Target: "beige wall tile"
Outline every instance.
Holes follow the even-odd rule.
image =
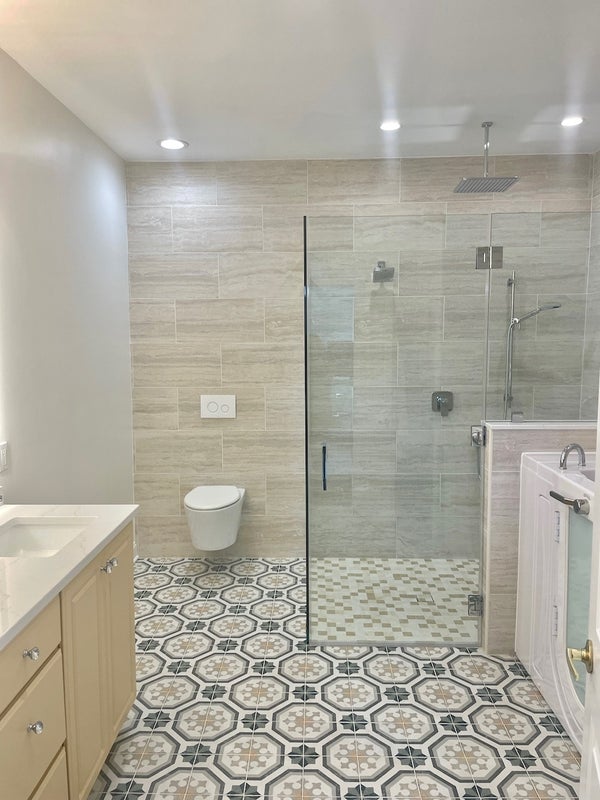
[[[418,216],[422,215],[429,216],[446,215],[446,202],[405,202],[395,203],[391,202],[379,204],[357,203],[354,207],[354,212],[356,216]]]
[[[556,293],[582,293],[586,292],[588,254],[587,248],[571,248],[566,259],[565,251],[553,248],[521,248],[505,245],[504,250],[504,269],[517,271],[519,291],[523,293],[542,293],[547,294]]]
[[[305,203],[307,199],[307,161],[289,161],[271,160],[269,161],[252,161],[220,162],[216,165],[217,175],[218,201],[219,205],[255,205],[289,203]]]
[[[590,216],[589,212],[565,213],[543,213],[541,221],[541,246],[561,249],[580,248],[587,248],[590,243]]]
[[[301,298],[303,293],[303,257],[301,253],[283,253],[248,253],[240,254],[224,253],[219,256],[219,297],[228,299],[235,298],[249,299],[254,298],[279,298],[284,299]]]
[[[170,253],[173,248],[173,237],[171,207],[130,207],[128,211],[128,248],[130,253]]]
[[[139,388],[135,387],[132,392],[133,406],[133,425],[135,430],[146,429],[157,429],[166,430],[178,428],[177,388]]]
[[[303,515],[305,508],[304,481],[304,473],[267,473],[266,480],[266,507],[268,515],[286,515],[299,516]]]
[[[218,267],[218,255],[209,255],[171,254],[167,256],[145,255],[130,254],[129,262],[130,292],[132,300],[139,299],[208,299],[217,297],[219,288]]]
[[[153,205],[163,206],[181,204],[204,205],[216,203],[216,165],[212,163],[153,163],[129,163],[126,167],[127,195],[128,204],[136,206]]]
[[[591,183],[591,157],[583,154],[567,155],[495,156],[495,175],[519,175],[519,180],[510,190],[511,197],[518,199],[530,198],[539,200],[550,199],[576,199],[590,197]]]
[[[354,430],[359,431],[374,430],[379,432],[402,429],[427,429],[439,426],[439,414],[434,414],[431,409],[431,390],[424,388],[379,388],[376,393],[369,387],[355,387],[353,394],[353,412],[352,421]]]
[[[300,345],[276,344],[268,344],[260,345],[245,344],[239,345],[223,344],[222,349],[222,370],[224,383],[251,383],[288,384],[301,383],[303,379],[303,352]]]
[[[250,207],[183,206],[172,208],[173,222],[173,248],[175,252],[203,252],[257,250],[262,250],[263,245],[262,228],[262,212],[260,208]]]
[[[541,215],[538,211],[531,213],[494,213],[491,220],[492,226],[492,233],[491,240],[493,245],[508,245],[522,247],[536,247],[540,245],[541,229]]]
[[[138,472],[134,478],[134,499],[140,506],[139,516],[171,516],[180,514],[180,499],[179,476],[170,474],[146,474]]]
[[[197,557],[201,554],[193,547],[186,518],[182,516],[138,516],[135,521],[135,532],[138,554],[142,557]]]
[[[222,470],[222,436],[220,432],[197,431],[165,431],[141,430],[134,433],[135,458],[135,473],[165,473],[182,475],[188,473],[195,473],[211,468]]]
[[[190,386],[209,384],[217,385],[221,383],[221,371],[219,344],[204,344],[200,349],[197,344],[185,343],[132,343],[132,354],[133,380],[136,387]]]
[[[308,162],[308,203],[376,203],[399,202],[400,161],[395,159],[373,160],[321,160]]]
[[[258,469],[280,470],[291,472],[299,472],[303,470],[304,464],[304,436],[300,433],[272,432],[260,433],[239,431],[235,433],[223,432],[223,470],[231,470],[241,463],[254,465]]]
[[[281,430],[304,431],[304,387],[303,383],[298,385],[265,385],[266,407],[266,420],[267,430]]]
[[[465,516],[474,516],[479,517],[481,506],[481,482],[476,474],[455,474],[447,473],[441,475],[441,510],[447,513],[455,513]]]
[[[395,297],[391,296],[382,298],[357,299],[354,304],[354,333],[356,342],[392,341],[403,342],[441,341],[443,326],[443,297]]]
[[[179,429],[195,429],[232,431],[241,430],[265,430],[265,391],[263,385],[252,385],[248,384],[240,386],[205,386],[197,388],[178,388]],[[200,396],[211,394],[232,394],[236,396],[236,419],[223,419],[201,418],[200,413]]]
[[[156,300],[157,301],[134,301],[130,303],[130,332],[132,341],[145,340],[170,340],[175,341],[175,301],[168,301],[164,302]]]
[[[486,608],[483,643],[483,650],[489,654],[506,655],[514,655],[514,622],[516,615],[516,593],[509,593],[498,593],[486,595]]]
[[[400,250],[408,249],[431,250],[444,248],[445,228],[445,217],[441,215],[434,216],[370,217],[355,217],[354,224],[354,246],[357,251],[371,251],[378,248]]]
[[[352,205],[280,205],[274,206],[264,205],[263,210],[264,246],[265,251],[304,251],[304,216],[309,217],[310,235],[310,247],[329,251],[339,249],[341,244],[347,243],[348,226],[352,224],[353,209]],[[322,218],[320,222],[316,222],[317,218]]]
[[[398,349],[398,385],[407,387],[416,386],[428,386],[440,388],[445,385],[454,386],[457,382],[463,385],[471,383],[478,386],[482,386],[483,374],[484,340],[482,336],[480,341],[461,340],[420,344],[399,344]]]
[[[352,557],[374,557],[393,558],[395,553],[395,520],[390,518],[363,516],[346,511],[336,511],[320,515],[311,525],[311,537],[309,541],[310,558]]]
[[[457,295],[444,298],[444,340],[463,339],[476,339],[483,340],[486,334],[487,312],[486,305],[480,296]],[[504,327],[506,330],[506,315],[504,314],[505,323]]]
[[[449,248],[463,248],[489,245],[490,241],[491,218],[489,214],[474,213],[476,214],[448,214],[446,221],[445,246]]]
[[[266,299],[265,304],[265,341],[288,343],[296,345],[303,340],[304,328],[304,306],[302,297],[295,299]]]
[[[396,432],[397,446],[397,463],[394,471],[399,473],[424,472],[433,472],[450,474],[457,473],[477,473],[477,452],[471,445],[469,434],[463,428],[453,429],[438,428],[427,430],[404,430]]]
[[[408,296],[427,294],[448,296],[461,295],[486,295],[487,275],[484,270],[475,270],[475,253],[472,248],[461,249],[402,251],[400,255],[400,270],[402,293]]]
[[[224,343],[239,342],[264,342],[265,332],[264,300],[259,299],[243,300],[176,300],[177,341],[218,342]]]
[[[399,261],[398,254],[391,251],[377,251],[361,253],[344,253],[312,252],[308,258],[308,269],[309,285],[311,289],[351,289],[355,296],[364,295],[371,297],[380,297],[398,294]],[[384,261],[386,265],[395,268],[395,273],[392,281],[374,284],[373,279],[373,271],[379,261]]]
[[[354,244],[354,222],[352,217],[348,216],[326,217],[321,216],[311,217],[309,212],[307,223],[307,248],[308,252],[321,251],[352,251]]]
[[[367,385],[378,386],[395,386],[397,382],[397,348],[396,344],[380,343],[373,344],[358,342],[352,345],[352,378],[355,386],[363,386]],[[335,368],[335,363],[331,366]]]

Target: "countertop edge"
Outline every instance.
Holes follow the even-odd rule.
[[[97,542],[76,565],[72,567],[21,616],[18,621],[13,623],[4,633],[0,633],[0,652],[5,647],[34,620],[37,615],[46,608],[53,599],[59,595],[63,588],[93,560],[95,556],[119,534],[135,517],[139,506],[134,504],[122,504],[123,509],[129,509],[124,518],[104,537]]]

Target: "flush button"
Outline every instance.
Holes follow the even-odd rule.
[[[236,395],[201,395],[200,409],[202,418],[228,418],[232,419],[236,418]]]

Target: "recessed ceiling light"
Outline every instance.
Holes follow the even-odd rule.
[[[188,146],[188,142],[178,139],[172,138],[168,138],[160,141],[159,143],[162,148],[169,150],[177,150],[182,149]]]
[[[574,116],[570,117],[565,117],[561,122],[562,127],[572,127],[580,125],[583,121],[583,118],[579,116]]]
[[[385,120],[380,125],[380,129],[383,131],[395,131],[401,128],[401,123],[397,120]]]

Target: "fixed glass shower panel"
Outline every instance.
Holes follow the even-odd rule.
[[[476,448],[472,447],[470,426],[481,422],[484,408],[489,270],[475,270],[475,230],[491,225],[470,215],[380,215],[374,212],[344,217],[309,217],[306,221],[306,323],[309,642],[338,643],[478,643],[479,635],[478,598],[480,594],[481,505]]]
[[[486,418],[490,420],[565,420],[596,419],[599,364],[598,331],[593,311],[598,299],[588,291],[590,212],[533,212],[491,214],[491,244],[503,246],[503,269],[491,270],[488,374]]]

